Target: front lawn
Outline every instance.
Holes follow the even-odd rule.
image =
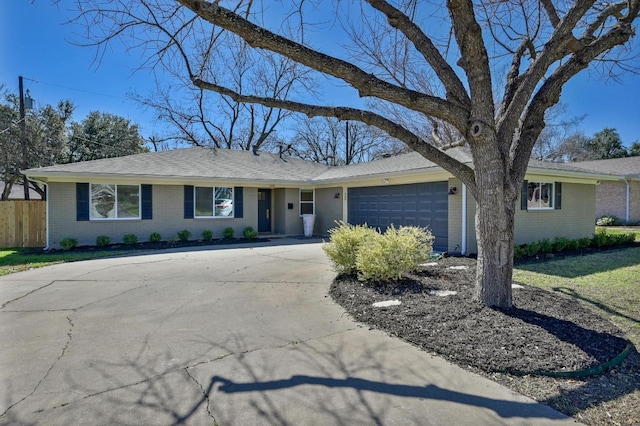
[[[126,250],[118,251],[71,252],[66,252],[60,251],[49,253],[45,253],[37,249],[9,248],[11,249],[0,249],[0,276],[55,264],[75,261],[92,259],[126,253]]]

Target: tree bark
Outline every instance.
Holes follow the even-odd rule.
[[[476,208],[475,225],[478,247],[478,253],[476,277],[476,299],[485,306],[508,308],[512,306],[512,282],[514,239],[514,221],[517,193],[506,170],[504,157],[496,146],[495,140],[473,147],[476,172]]]

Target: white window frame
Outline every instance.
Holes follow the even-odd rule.
[[[194,186],[193,195],[193,211],[195,219],[231,219],[235,218],[235,203],[232,209],[232,215],[216,215],[216,190],[220,188],[231,189],[231,199],[234,203],[235,199],[234,187],[230,186]],[[212,197],[211,201],[212,205],[212,211],[213,215],[209,216],[202,216],[197,214],[197,201],[196,196],[198,188],[208,188],[212,189]]]
[[[91,183],[89,186],[89,219],[92,221],[111,221],[118,220],[116,221],[129,220],[140,220],[142,215],[141,184],[126,184],[104,183]],[[115,199],[113,208],[115,216],[113,217],[98,217],[94,216],[93,187],[98,185],[107,186],[114,186]],[[134,217],[118,217],[118,186],[129,186],[138,188],[138,215]]]
[[[555,197],[556,187],[555,182],[541,181],[527,181],[527,210],[555,210]],[[538,185],[537,189],[539,194],[543,185],[550,185],[549,201],[548,206],[544,206],[542,202],[542,198],[538,195],[538,205],[532,205],[533,200],[529,198],[529,194],[528,187],[533,184]],[[536,191],[534,190],[534,196]]]
[[[302,187],[299,191],[299,215],[301,218],[303,214],[302,211],[302,205],[305,204],[311,204],[312,206],[312,214],[315,214],[315,189],[302,189]],[[302,197],[302,195],[303,191],[306,192],[311,192],[312,194],[312,200],[310,201],[304,200],[303,202]]]

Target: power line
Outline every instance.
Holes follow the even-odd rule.
[[[33,79],[23,76],[24,80],[28,80],[35,83],[40,84],[71,90],[83,93],[101,96],[122,100],[128,100],[127,98],[120,96],[113,95],[92,91],[81,89],[71,87],[54,83],[45,82]]]

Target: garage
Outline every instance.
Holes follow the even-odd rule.
[[[390,225],[428,227],[435,237],[434,250],[447,250],[448,244],[448,182],[436,182],[400,185],[372,187],[348,188],[348,222],[355,225],[364,224],[384,230]]]

